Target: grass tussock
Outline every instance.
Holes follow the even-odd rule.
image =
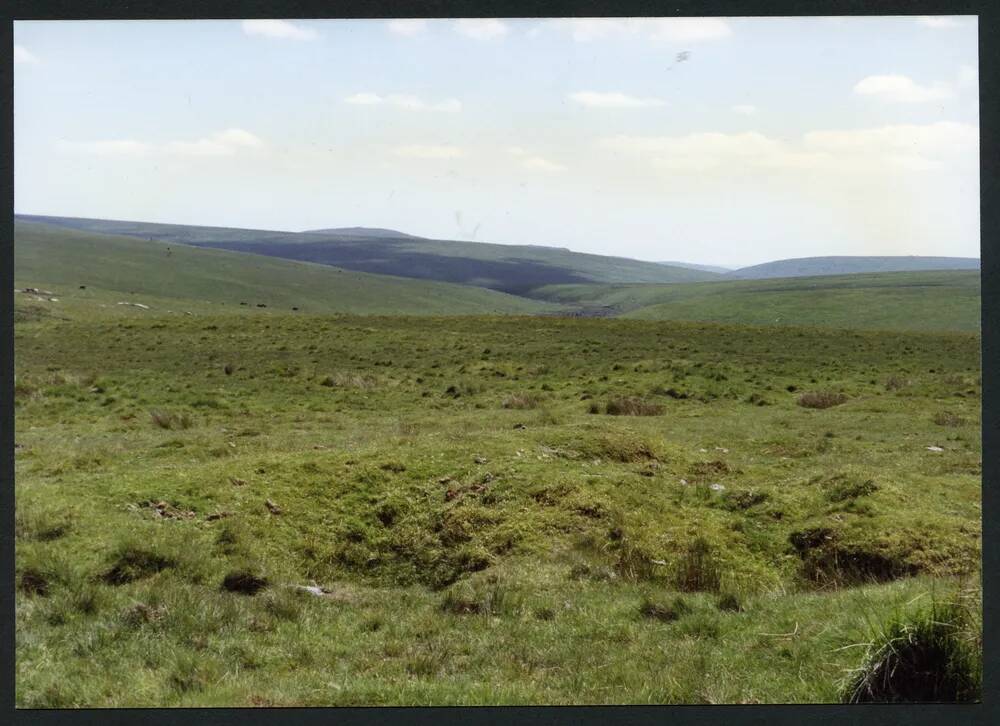
[[[937,426],[952,427],[958,427],[962,426],[966,423],[965,419],[954,413],[945,411],[936,413],[932,420]]]
[[[191,417],[186,413],[177,413],[159,409],[154,409],[149,412],[152,423],[157,427],[165,430],[188,429],[192,427],[193,421]]]
[[[643,600],[639,609],[640,613],[645,617],[658,620],[662,622],[672,622],[678,620],[692,612],[692,607],[683,597],[677,596],[666,602],[655,599],[647,595]]]
[[[806,408],[819,409],[827,409],[845,403],[849,398],[843,393],[828,391],[815,391],[802,394],[797,400],[798,405]]]
[[[502,407],[506,409],[521,410],[536,409],[542,400],[537,396],[533,394],[523,393],[519,394],[512,394],[506,397],[502,403]]]
[[[721,583],[721,570],[713,548],[704,537],[697,537],[688,546],[677,564],[675,582],[678,589],[688,592],[709,591],[718,591]]]
[[[611,399],[605,403],[603,412],[608,415],[617,416],[657,416],[662,414],[664,410],[663,406],[654,402],[650,402],[636,397],[621,397]]]
[[[584,453],[596,459],[604,459],[621,463],[639,463],[659,460],[659,455],[651,442],[645,438],[627,433],[607,433],[582,447]]]
[[[100,578],[109,585],[121,585],[150,577],[162,571],[177,566],[178,562],[174,557],[158,552],[142,544],[125,543],[121,545],[113,552],[110,565],[104,572]]]
[[[887,622],[874,627],[871,639],[866,645],[861,665],[848,676],[842,691],[842,701],[849,703],[972,702],[981,699],[982,653],[977,618],[973,617],[957,602],[933,602],[930,607],[911,615],[898,614]]]

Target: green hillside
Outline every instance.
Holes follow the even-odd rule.
[[[40,222],[87,231],[232,250],[335,266],[359,271],[466,284],[517,294],[530,294],[533,289],[544,285],[588,283],[661,283],[701,281],[722,278],[715,273],[623,258],[573,252],[567,249],[529,245],[508,245],[419,238],[391,231],[356,228],[298,233],[106,220],[18,215],[19,220]]]
[[[757,279],[886,272],[949,270],[978,270],[980,266],[979,258],[928,256],[820,256],[778,260],[739,269],[728,273],[729,277],[736,279]]]
[[[903,272],[763,280],[709,282],[683,285],[593,285],[551,286],[538,291],[539,296],[550,301],[579,306],[587,314],[658,320],[688,320],[763,325],[801,325],[871,329],[976,331],[980,323],[980,280],[979,271]]]
[[[99,293],[121,293],[117,299],[149,303],[149,299],[239,305],[242,301],[255,310],[260,305],[287,310],[297,306],[303,312],[373,314],[529,314],[551,310],[554,306],[485,289],[342,270],[325,266],[232,252],[84,232],[42,224],[19,221],[15,223],[15,279],[17,287],[46,287],[61,295],[59,309],[85,296],[106,305],[115,303]]]

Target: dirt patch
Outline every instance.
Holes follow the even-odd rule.
[[[175,560],[152,551],[138,548],[128,547],[119,550],[113,560],[112,566],[102,574],[101,579],[109,585],[121,585],[151,576],[166,569],[172,568],[177,564]]]
[[[267,578],[256,575],[248,571],[242,570],[228,573],[224,578],[222,584],[222,589],[231,592],[252,596],[269,585]]]
[[[884,582],[916,574],[920,569],[897,554],[881,551],[874,546],[843,542],[840,533],[830,528],[821,527],[798,531],[791,534],[789,540],[796,553],[802,561],[802,575],[807,579],[820,585],[851,585],[872,582]]]

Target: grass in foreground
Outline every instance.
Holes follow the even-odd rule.
[[[27,706],[816,702],[841,700],[844,675],[863,664],[869,624],[916,617],[929,598],[951,593],[977,572],[980,549],[979,340],[972,334],[872,334],[629,321],[516,318],[404,318],[223,315],[139,316],[129,309],[94,318],[67,307],[65,318],[39,317],[16,327],[17,704]],[[606,415],[607,402],[635,400],[659,407],[652,415]],[[810,390],[843,394],[846,400],[828,408],[802,407],[798,398]],[[977,624],[969,620],[960,630],[975,651]]]

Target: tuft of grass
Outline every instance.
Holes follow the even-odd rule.
[[[192,428],[193,421],[187,413],[183,413],[179,414],[159,409],[154,409],[149,412],[152,423],[157,427],[168,430]]]
[[[506,397],[502,403],[502,407],[506,409],[513,409],[518,410],[533,409],[537,408],[540,403],[540,398],[532,394],[520,393],[522,394],[513,394]]]
[[[797,400],[798,405],[803,407],[817,409],[825,409],[845,403],[849,398],[843,393],[828,391],[815,391],[802,394]]]
[[[863,480],[854,480],[836,479],[830,483],[826,493],[827,499],[832,502],[841,502],[872,494],[880,489],[871,479]]]
[[[174,567],[178,564],[176,559],[158,552],[141,544],[123,543],[113,553],[110,566],[101,576],[104,582],[111,585],[121,585],[146,578],[164,570]]]
[[[908,616],[897,614],[886,622],[874,627],[860,666],[849,674],[842,688],[842,700],[847,703],[971,702],[981,699],[982,656],[980,649],[975,646],[976,637],[969,639],[964,633],[970,626],[968,614],[957,603],[934,601],[930,607]]]
[[[692,607],[682,596],[675,596],[670,602],[661,602],[646,595],[641,604],[639,610],[643,616],[666,622],[673,622],[692,612]]]
[[[638,398],[632,397],[623,397],[609,400],[605,405],[604,411],[607,415],[620,416],[654,416],[661,415],[664,409],[662,405],[652,402],[648,402]]]
[[[684,554],[678,562],[675,579],[676,584],[679,589],[689,592],[706,591],[718,591],[721,581],[721,574],[718,562],[710,543],[703,537],[697,537],[688,546]]]
[[[940,412],[935,414],[932,420],[936,425],[948,427],[960,427],[966,423],[965,419],[952,412]]]

